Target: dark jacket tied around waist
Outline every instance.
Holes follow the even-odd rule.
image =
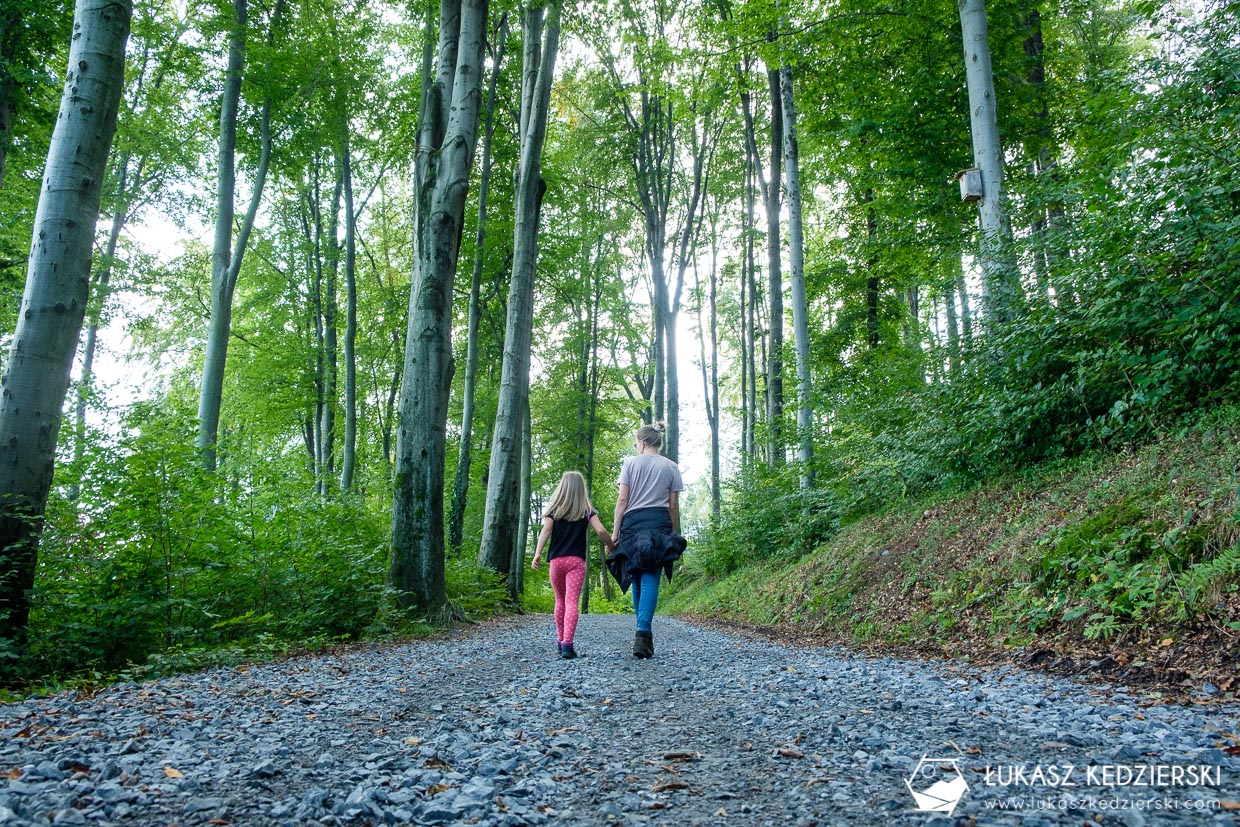
[[[686,538],[673,532],[669,509],[660,506],[633,510],[624,515],[618,546],[607,559],[607,567],[625,594],[638,573],[655,573],[662,570],[670,582],[672,575],[673,563],[682,556],[687,546]]]

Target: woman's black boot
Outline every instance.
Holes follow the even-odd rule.
[[[633,647],[633,653],[635,657],[642,658],[648,658],[652,657],[654,653],[652,632],[638,630],[635,635]]]

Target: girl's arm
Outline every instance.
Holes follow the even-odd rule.
[[[623,483],[619,485],[619,492],[615,509],[613,522],[614,528],[612,534],[612,544],[615,545],[618,541],[620,533],[623,516],[627,508],[630,496],[630,492],[629,485]]]
[[[670,492],[669,510],[672,523],[673,531],[679,534],[679,517],[678,494],[677,490]]]
[[[609,550],[612,545],[611,536],[601,522],[597,513],[591,515],[590,525],[595,531],[599,538]]]
[[[532,569],[537,570],[541,562],[542,553],[545,546],[551,535],[554,523],[554,519],[549,516],[543,517],[543,526],[537,539],[535,552],[532,563]]]

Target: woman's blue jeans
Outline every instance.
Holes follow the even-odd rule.
[[[633,603],[637,618],[636,627],[638,631],[651,631],[658,595],[661,572],[649,573],[644,572],[636,575],[632,583],[632,593]]]

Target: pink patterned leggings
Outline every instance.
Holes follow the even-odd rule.
[[[581,590],[586,573],[586,561],[580,557],[566,556],[551,559],[549,569],[550,580],[555,594],[555,606],[554,615],[559,644],[565,645],[573,643],[578,617],[578,608]]]

